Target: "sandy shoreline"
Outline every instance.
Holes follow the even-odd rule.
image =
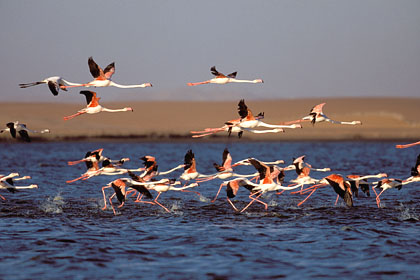
[[[209,127],[221,127],[225,121],[238,118],[237,109],[238,101],[202,102],[178,102],[174,101],[160,102],[156,101],[136,102],[127,102],[121,103],[102,103],[105,108],[121,108],[129,106],[133,108],[135,112],[111,113],[104,112],[94,115],[83,115],[65,122],[62,117],[75,113],[86,104],[46,103],[0,103],[0,123],[3,127],[8,122],[18,120],[22,123],[26,123],[29,128],[36,130],[47,128],[51,130],[51,134],[33,135],[37,139],[49,141],[82,140],[94,139],[99,140],[116,140],[126,138],[131,138],[137,141],[190,139],[194,141],[224,141],[227,133],[218,133],[220,137],[212,138],[194,139],[190,138],[189,130],[199,130]],[[420,139],[420,98],[317,98],[310,99],[267,100],[261,101],[246,100],[246,104],[254,113],[265,112],[265,123],[276,124],[306,116],[314,105],[325,102],[324,113],[333,119],[344,121],[360,120],[364,124],[359,126],[348,126],[325,123],[320,123],[313,126],[309,123],[303,123],[304,129],[288,129],[285,133],[269,134],[258,134],[244,133],[244,140],[292,141],[297,140],[399,140]],[[0,141],[11,141],[11,136],[7,134],[0,134]]]

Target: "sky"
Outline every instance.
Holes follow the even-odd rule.
[[[289,98],[350,97],[420,97],[420,1],[398,0],[308,0],[272,1],[268,0],[208,1],[189,0],[167,1],[89,1],[83,0],[61,1],[0,0],[0,38],[1,86],[0,101],[49,102],[77,102],[85,100],[79,93],[80,89],[72,89],[55,97],[49,91],[46,84],[21,90],[17,84],[38,81],[51,76],[60,76],[72,82],[88,82],[92,80],[86,61],[91,55],[102,68],[115,61],[116,71],[111,80],[121,84],[153,83],[153,87],[141,89],[95,88],[102,101],[185,100],[202,101],[247,99],[260,100]],[[188,87],[185,83],[203,81],[212,78],[210,71],[212,65],[225,75],[238,70],[237,79],[263,78],[265,84],[247,84],[207,85]]]

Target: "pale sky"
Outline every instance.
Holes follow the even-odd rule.
[[[83,0],[61,1],[34,1],[0,0],[1,76],[1,101],[19,101],[84,102],[84,97],[79,94],[80,89],[72,89],[54,97],[45,85],[22,89],[17,84],[38,81],[51,76],[61,76],[72,82],[88,82],[92,80],[87,63],[89,55],[103,68],[115,60],[116,70],[112,80],[121,84],[153,83],[153,88],[139,89],[97,88],[98,95],[105,101],[130,100],[219,100],[296,98],[341,97],[368,97],[393,96],[420,97],[420,1],[396,0],[312,0],[268,1],[260,0],[216,1],[181,0],[177,1],[89,1]],[[241,84],[186,86],[186,82],[197,82],[212,78],[210,68],[214,64],[220,72],[227,74],[238,70],[237,79],[263,78],[265,84]]]

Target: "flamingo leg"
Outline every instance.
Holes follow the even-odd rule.
[[[222,183],[220,186],[218,191],[215,197],[211,202],[214,203],[218,196],[222,188],[225,184]]]
[[[78,113],[68,116],[67,116],[62,119],[66,120],[69,120],[80,115],[84,114],[86,112],[78,112]]]
[[[82,162],[86,161],[86,159],[81,159],[83,160],[73,161],[68,161],[68,165],[74,165],[79,163]]]
[[[114,194],[110,196],[109,201],[111,206],[113,210],[114,215],[116,215],[115,209],[112,203],[112,201],[113,197],[117,194],[114,193]]]
[[[6,200],[6,198],[1,195],[0,194],[0,198],[3,200]]]
[[[380,208],[380,198],[379,198],[381,194],[386,190],[384,189],[377,195],[376,199],[378,208]]]
[[[318,188],[314,188],[311,192],[304,200],[299,203],[298,202],[298,206],[299,206],[305,202],[317,189]]]
[[[337,195],[335,202],[334,206],[335,204],[336,206],[339,198],[339,195]]]
[[[285,193],[285,190],[283,190],[279,192],[276,192],[277,195],[281,195],[284,191]]]
[[[139,193],[139,195],[138,195],[136,200],[134,202],[139,203],[152,204],[152,205],[156,204],[152,201],[144,201],[142,200],[143,194]]]
[[[66,183],[72,183],[78,180],[88,177],[88,175],[83,175],[75,179],[66,181]]]
[[[228,201],[235,211],[239,211],[231,201],[228,197],[227,199]]]
[[[187,83],[188,86],[194,86],[198,85],[207,84],[211,82],[209,81],[203,81],[203,82]]]
[[[105,186],[101,188],[103,189],[102,190],[104,202],[104,208],[103,206],[102,210],[106,210],[107,206],[105,191],[106,188],[110,188],[112,186]]]
[[[252,203],[256,201],[264,205],[265,206],[265,210],[267,210],[268,206],[267,204],[258,199],[263,193],[264,192],[259,191],[255,193],[250,195],[249,198],[252,199],[250,203],[245,207],[241,210],[241,213],[245,211]],[[259,195],[255,197],[252,196],[254,196],[259,193]]]
[[[157,200],[159,197],[161,193],[160,191],[157,196],[154,201],[154,202],[160,206],[164,209],[169,213],[170,211],[164,206],[157,201]]]
[[[198,192],[190,190],[181,190],[181,192],[191,192],[197,194],[199,196],[200,196],[202,195]]]

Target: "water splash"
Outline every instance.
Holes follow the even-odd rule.
[[[64,211],[63,210],[62,208],[65,203],[64,199],[63,198],[59,192],[58,194],[53,197],[48,197],[46,201],[43,203],[42,203],[40,207],[43,212],[47,213],[60,214]]]

